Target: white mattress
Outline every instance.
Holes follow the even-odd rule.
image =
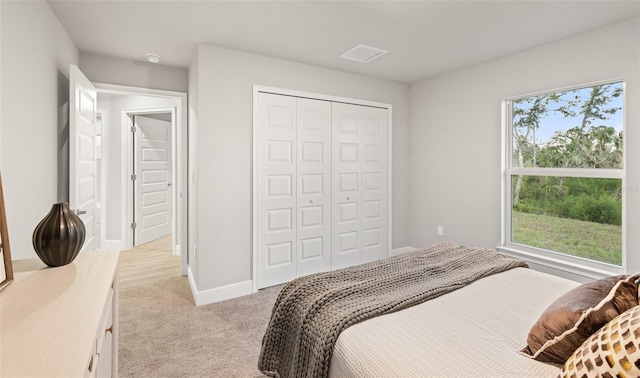
[[[560,369],[556,366],[539,362],[518,353],[526,344],[526,338],[530,328],[547,306],[562,294],[579,284],[575,282],[525,268],[517,268],[502,273],[487,277],[461,289],[402,311],[374,318],[350,327],[341,333],[335,346],[330,368],[330,377],[555,377]]]

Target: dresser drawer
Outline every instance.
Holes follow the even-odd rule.
[[[96,353],[101,354],[103,347],[103,343],[107,332],[112,334],[113,320],[113,305],[114,291],[112,286],[109,291],[102,315],[100,323],[96,336]]]
[[[95,378],[99,362],[100,356],[96,353],[92,354],[89,360],[89,363],[85,372],[84,377],[85,378]]]
[[[111,356],[111,337],[113,322],[113,309],[114,291],[113,286],[109,289],[104,306],[93,346],[85,375],[86,378],[92,378],[100,376],[108,376],[97,372],[100,370],[105,371],[105,367],[109,365],[105,359],[101,359],[102,356],[110,360]],[[109,349],[108,351],[103,349]]]

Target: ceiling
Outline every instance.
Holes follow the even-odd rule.
[[[407,83],[412,83],[447,72],[493,59],[607,25],[640,16],[640,1],[344,1],[69,1],[49,0],[50,5],[80,51],[96,53],[142,61],[146,52],[162,55],[161,64],[187,68],[194,58],[198,42]],[[366,64],[337,58],[343,53],[360,43],[388,50],[387,54]]]

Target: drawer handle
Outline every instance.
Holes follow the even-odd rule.
[[[88,369],[89,372],[93,373],[95,370],[97,366],[97,362],[99,357],[99,355],[95,354],[93,354]]]
[[[113,326],[112,326],[108,328],[104,331],[107,332],[114,334],[113,333]]]

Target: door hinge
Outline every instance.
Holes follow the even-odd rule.
[[[131,224],[131,228],[134,229],[136,229],[137,225],[137,224],[136,222],[132,222]]]
[[[136,132],[136,127],[135,126],[131,126],[131,132],[134,133]]]
[[[136,174],[132,174],[131,176],[131,180],[134,181],[138,178],[137,177]]]

